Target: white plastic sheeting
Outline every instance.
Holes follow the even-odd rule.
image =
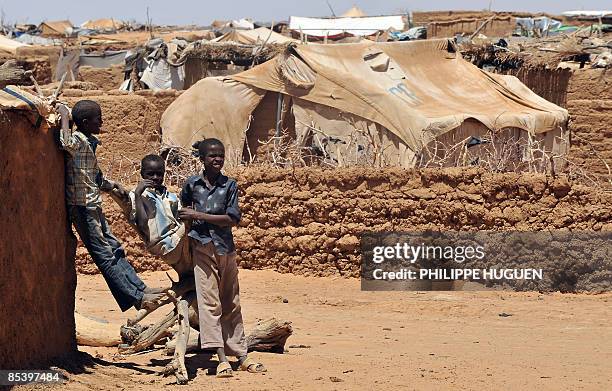
[[[144,71],[140,80],[145,83],[146,83],[149,88],[155,91],[169,89],[182,90],[184,86],[185,73],[184,72],[184,66],[176,67],[169,64],[164,58],[162,58],[155,60],[147,60],[148,64]]]
[[[329,36],[334,36],[346,33],[357,36],[365,36],[372,35],[380,31],[385,31],[391,28],[402,31],[406,28],[402,15],[394,16],[363,17],[355,18],[351,17],[343,18],[313,18],[290,16],[289,29],[296,31],[300,31],[310,36],[322,37]]]

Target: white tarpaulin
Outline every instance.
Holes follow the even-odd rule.
[[[290,16],[289,29],[299,32],[300,31],[310,36],[322,37],[329,36],[334,36],[346,33],[358,36],[363,36],[372,35],[379,31],[385,31],[391,28],[402,31],[406,28],[402,15],[394,16],[362,17],[355,18],[351,17],[343,18],[316,18],[300,17]]]
[[[516,18],[516,24],[522,27],[528,31],[532,31],[535,29],[542,31],[552,30],[561,27],[562,22],[546,17],[540,17],[536,18]]]
[[[156,91],[169,89],[182,90],[184,86],[184,80],[185,76],[184,71],[184,66],[176,67],[169,64],[164,58],[154,60],[147,60],[148,64],[140,80],[147,84],[149,88]]]
[[[242,18],[244,19],[236,20],[232,20],[231,24],[233,28],[244,29],[254,29],[254,25],[252,21]]]
[[[580,17],[595,18],[608,16],[612,16],[612,11],[610,10],[605,10],[603,11],[567,11],[562,13],[563,16],[570,17]]]

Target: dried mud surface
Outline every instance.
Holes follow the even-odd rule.
[[[0,368],[29,368],[76,349],[73,312],[76,277],[74,262],[75,241],[68,235],[69,230],[64,199],[64,163],[63,156],[54,143],[52,132],[44,129],[36,129],[24,118],[13,112],[2,111],[0,115],[0,219],[0,234],[2,241],[0,248],[0,295],[2,302],[0,309]]]
[[[105,91],[114,90],[119,88],[124,79],[124,65],[121,64],[115,65],[109,68],[96,68],[85,66],[79,68],[79,79],[86,82],[90,82],[96,85],[101,90]]]
[[[212,374],[217,364],[216,358],[204,355],[188,354],[186,360],[190,381],[184,389],[247,390],[370,390],[374,389],[445,390],[609,390],[612,368],[609,353],[612,348],[612,331],[609,325],[612,295],[540,294],[536,292],[361,292],[358,279],[304,277],[267,271],[240,270],[241,301],[246,333],[250,331],[257,320],[272,317],[292,322],[294,333],[287,341],[285,354],[254,353],[253,357],[267,366],[267,374],[236,373],[232,379],[217,379]],[[63,390],[178,390],[173,377],[165,378],[157,375],[171,358],[158,350],[125,357],[118,356],[116,348],[79,347],[93,357],[94,365],[69,375],[70,383],[55,388]],[[135,312],[120,313],[102,277],[81,275],[78,281],[76,307],[81,314],[120,324]],[[148,285],[158,286],[168,281],[164,272],[142,274]],[[153,323],[170,310],[162,308],[145,321]]]
[[[240,203],[243,216],[240,226],[234,230],[240,266],[246,269],[271,269],[282,272],[315,276],[334,276],[357,277],[360,269],[360,235],[365,232],[430,230],[458,230],[465,231],[488,230],[575,230],[612,231],[612,200],[609,195],[595,189],[571,183],[562,178],[555,179],[541,175],[493,174],[473,169],[451,169],[442,170],[354,169],[321,170],[317,169],[278,170],[262,169],[246,169],[230,172],[238,181],[241,191]],[[104,208],[116,234],[126,245],[128,257],[138,271],[157,270],[165,266],[146,254],[140,240],[112,200],[105,199]],[[77,267],[80,273],[97,273],[96,269],[82,249],[77,256]],[[598,289],[588,284],[589,275],[583,275],[579,285],[583,290]],[[541,286],[542,290],[559,288],[554,286]]]

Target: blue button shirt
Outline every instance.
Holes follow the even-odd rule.
[[[222,174],[220,174],[210,189],[201,175],[192,176],[188,178],[181,192],[181,202],[184,207],[190,207],[199,212],[217,215],[228,215],[238,223],[240,221],[241,215],[238,204],[238,186],[236,181]],[[223,227],[203,221],[199,221],[193,220],[189,236],[205,244],[212,242],[215,246],[216,250],[219,255],[224,255],[229,254],[235,251],[235,247],[231,227]]]

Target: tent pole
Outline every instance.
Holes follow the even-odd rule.
[[[282,93],[278,93],[277,105],[276,116],[276,120],[275,137],[280,137],[281,135],[281,128],[280,124],[281,120],[281,116],[282,102],[283,98],[282,97]]]

